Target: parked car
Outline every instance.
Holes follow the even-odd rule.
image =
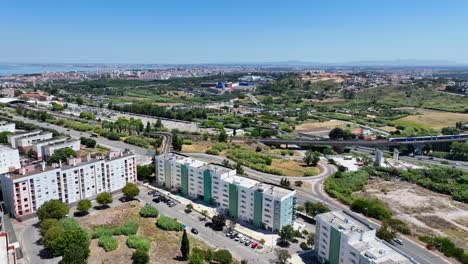
[[[397,238],[393,240],[395,241],[394,242],[400,245],[403,245],[403,241],[401,239]]]
[[[255,249],[258,245],[257,241],[256,243],[255,241],[253,244],[252,242],[251,248]]]
[[[161,195],[157,193],[155,193],[154,192],[153,197],[161,197]]]
[[[238,241],[241,243],[245,243],[247,239],[244,237],[243,237]]]
[[[172,201],[168,203],[169,208],[170,207],[174,207],[176,204],[176,202]]]
[[[194,234],[198,234],[199,233],[197,229],[193,228],[192,227],[191,232]]]
[[[150,192],[149,190],[148,195],[152,195],[156,193],[156,191],[154,190],[151,191]]]
[[[231,239],[233,239],[237,237],[237,233],[233,232],[230,236]]]
[[[254,241],[248,240],[245,242],[245,246],[250,246],[253,242]]]
[[[233,232],[231,231],[230,231],[226,233],[226,237],[230,237],[231,236]]]
[[[160,201],[160,199],[158,198],[154,198],[152,201],[156,203],[159,203]]]
[[[212,223],[213,222],[206,222],[205,225],[205,227],[211,227]]]

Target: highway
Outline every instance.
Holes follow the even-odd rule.
[[[312,177],[297,177],[304,181],[310,181],[312,185],[312,189],[305,191],[297,190],[297,200],[301,204],[308,200],[325,202],[332,210],[341,209],[349,211],[346,207],[331,199],[324,193],[322,188],[324,179],[329,176],[335,173],[336,168],[322,160],[319,163],[323,171],[319,175]],[[429,251],[420,245],[403,237],[404,245],[397,247],[414,258],[418,263],[431,264],[448,263],[440,257]],[[98,144],[102,145],[115,150],[122,149],[129,149],[134,151],[137,156],[137,160],[140,164],[150,162],[155,153],[154,151],[138,147],[119,141],[113,141],[103,138],[95,138]],[[41,127],[53,129],[60,133],[67,134],[76,138],[83,136],[90,136],[90,134],[73,130],[50,124],[37,121],[19,116],[14,116],[14,119],[33,124]],[[278,184],[283,176],[279,176],[260,172],[244,167],[246,174],[251,178],[267,182]],[[191,153],[190,155],[198,158],[211,160],[220,163],[225,159],[222,157],[199,153]],[[359,215],[350,212],[358,218],[377,229],[379,224]],[[294,180],[296,177],[288,177],[288,179]]]

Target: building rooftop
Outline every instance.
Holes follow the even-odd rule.
[[[218,175],[227,173],[233,170],[234,169],[228,168],[227,167],[217,164],[211,163],[207,163],[200,167],[202,169],[212,170],[213,171]]]
[[[7,151],[9,151],[14,150],[14,149],[8,146],[4,145],[0,145],[0,152]]]
[[[324,221],[329,223],[330,225],[344,233],[351,234],[354,232],[360,233],[370,231],[374,229],[366,224],[354,218],[350,215],[345,212],[339,211],[333,211],[328,213],[320,214],[319,217]]]
[[[363,256],[373,261],[373,263],[384,264],[396,264],[411,263],[411,261],[406,257],[380,241],[375,238],[365,241],[358,241],[351,244],[354,248],[360,252]]]
[[[65,137],[55,137],[53,138],[37,141],[33,144],[36,145],[40,145],[49,144],[57,142],[62,142],[67,140],[67,138]]]
[[[102,161],[109,161],[127,157],[134,155],[134,153],[129,151],[121,153],[123,154],[119,155],[111,155],[111,151],[105,156],[96,156],[94,159],[89,156],[86,160],[81,160],[81,158],[71,158],[67,165],[67,162],[56,164],[48,165],[44,162],[35,163],[21,168],[15,172],[9,174],[9,177],[14,180],[45,172],[54,170],[58,169],[65,170],[71,169],[78,166],[81,166]],[[75,162],[75,165],[72,163]]]

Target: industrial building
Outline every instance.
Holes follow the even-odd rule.
[[[237,175],[235,170],[216,164],[207,163],[176,153],[167,153],[155,157],[156,175],[156,183],[160,186],[172,190],[178,190],[184,196],[194,199],[200,199],[207,203],[213,204],[217,206],[227,215],[231,217],[271,231],[276,231],[280,230],[282,226],[293,224],[295,217],[295,191],[263,183]]]
[[[340,211],[335,211],[316,215],[315,248],[317,257],[320,263],[339,264],[406,264],[413,263],[410,258],[390,247],[387,243],[376,238],[376,230],[360,220],[355,218],[350,214]]]

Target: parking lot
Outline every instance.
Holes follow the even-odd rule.
[[[188,213],[185,212],[186,206],[170,198],[169,199],[173,203],[167,202],[167,196],[156,193],[157,194],[150,193],[151,190],[147,188],[141,188],[142,191],[138,197],[142,202],[149,203],[156,207],[160,212],[162,214],[176,219],[184,224],[187,230],[196,229],[198,234],[190,233],[217,249],[227,249],[237,258],[241,260],[245,259],[252,263],[271,263],[274,258],[275,260],[275,254],[271,248],[261,248],[259,243],[248,238],[243,234],[235,233],[232,238],[223,231],[215,231],[209,226],[210,220],[204,220],[204,216],[195,211]],[[157,198],[159,195],[159,202],[153,202],[153,199]],[[166,197],[166,202],[161,199],[162,196]],[[252,247],[256,242],[256,246]]]

